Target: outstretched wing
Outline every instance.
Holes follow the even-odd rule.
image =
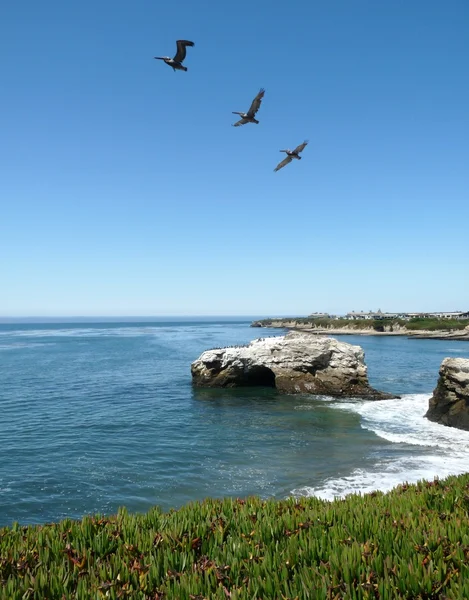
[[[245,124],[249,122],[247,119],[242,118],[232,126],[237,127]]]
[[[258,110],[259,110],[265,91],[262,87],[259,92],[253,101],[247,114],[252,117],[254,117]]]
[[[194,42],[186,40],[177,40],[176,45],[177,43],[177,52],[173,60],[177,62],[181,62],[185,59],[186,55],[186,47],[188,46],[192,47],[195,45]]]
[[[302,144],[298,145],[293,151],[293,153],[297,154],[301,152],[306,146],[308,143],[308,141],[306,139]]]
[[[292,158],[289,156],[287,156],[284,160],[280,162],[274,170],[274,172],[275,172],[279,170],[292,161]]]

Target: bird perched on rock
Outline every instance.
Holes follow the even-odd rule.
[[[280,150],[280,152],[284,152],[288,155],[284,160],[280,162],[274,170],[274,172],[279,170],[289,163],[294,159],[301,160],[302,157],[298,155],[306,146],[308,143],[307,139],[306,141],[299,145],[293,150],[285,149],[287,150]]]
[[[258,124],[259,122],[255,117],[256,114],[260,107],[265,91],[262,87],[259,92],[254,99],[247,113],[233,111],[233,114],[237,114],[241,116],[241,119],[232,126],[238,127],[245,124],[250,122]]]
[[[174,58],[166,57],[153,57],[156,59],[162,60],[168,65],[172,67],[174,71],[178,70],[187,71],[187,67],[183,66],[182,63],[186,56],[186,47],[188,46],[192,47],[195,45],[194,42],[186,40],[177,40],[177,52]]]

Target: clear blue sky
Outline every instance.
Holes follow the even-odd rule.
[[[469,1],[401,0],[265,1],[244,4],[214,1],[162,2],[27,0],[5,3],[0,12],[0,316],[53,315],[299,315],[317,311],[346,312],[350,310],[448,310],[469,309]],[[189,72],[175,72],[153,56],[174,55],[176,38],[194,40],[185,62]],[[261,124],[234,128],[235,112],[246,110],[261,86],[267,90],[258,117]],[[309,138],[303,157],[274,174],[282,148],[293,147]]]

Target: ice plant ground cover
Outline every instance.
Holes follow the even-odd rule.
[[[130,514],[123,508],[114,516],[86,516],[81,521],[65,520],[55,524],[24,527],[16,523],[0,530],[0,599],[76,598],[207,599],[307,599],[407,598],[426,600],[469,598],[469,474],[432,481],[421,481],[415,485],[402,484],[389,493],[375,492],[365,495],[354,495],[330,502],[314,498],[292,498],[282,501],[262,500],[256,497],[242,499],[206,500],[164,513],[156,507],[145,514]]]

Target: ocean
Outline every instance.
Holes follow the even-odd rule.
[[[429,422],[424,417],[443,357],[469,357],[469,342],[409,339],[402,337],[334,336],[364,348],[370,383],[378,389],[402,395],[401,400],[371,401],[283,395],[272,389],[194,389],[191,384],[190,364],[206,349],[244,343],[256,338],[283,334],[283,330],[250,328],[251,318],[172,319],[141,322],[43,323],[0,324],[0,526],[44,523],[91,514],[114,514],[120,506],[142,513],[155,504],[165,510],[208,497],[245,497],[251,495],[278,499],[293,495],[315,495],[328,500],[354,492],[385,491],[405,481],[411,482],[465,472],[469,466],[469,433]]]

